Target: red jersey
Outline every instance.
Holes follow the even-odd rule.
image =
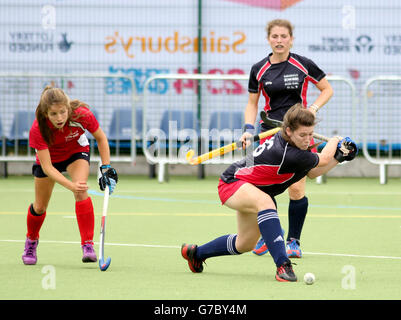
[[[89,152],[89,143],[85,133],[85,129],[92,133],[96,131],[99,127],[99,123],[93,114],[88,108],[83,107],[79,107],[72,112],[77,116],[75,121],[68,121],[62,130],[56,129],[48,119],[47,124],[51,129],[53,137],[53,144],[49,146],[42,137],[37,120],[35,119],[30,130],[29,137],[29,145],[37,151],[40,150],[49,149],[52,164],[67,160],[72,154],[80,152]],[[36,163],[40,164],[37,154],[36,156]]]

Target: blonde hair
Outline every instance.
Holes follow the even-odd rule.
[[[72,120],[76,120],[80,117],[72,112],[80,106],[88,107],[86,104],[78,100],[73,100],[71,101],[67,94],[63,90],[59,88],[55,88],[49,85],[44,88],[41,95],[40,101],[36,109],[36,116],[41,134],[47,144],[50,145],[53,143],[53,138],[51,132],[51,130],[47,124],[48,112],[51,106],[55,104],[62,105],[66,106],[68,113],[68,121]]]
[[[271,29],[276,26],[283,27],[287,28],[291,37],[293,36],[293,30],[294,28],[290,21],[285,19],[276,19],[269,22],[268,23],[265,29],[266,29],[267,35],[269,37],[271,33]]]

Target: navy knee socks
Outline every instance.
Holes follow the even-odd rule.
[[[286,250],[279,218],[276,209],[268,209],[258,212],[258,223],[261,234],[264,240],[275,263],[279,268],[284,262],[289,260],[286,253]]]
[[[303,226],[307,212],[308,208],[308,199],[306,196],[299,200],[290,200],[289,204],[288,213],[289,228],[286,241],[290,241],[295,238],[299,243]]]
[[[236,248],[235,243],[237,236],[236,234],[228,234],[230,235],[225,235],[218,238],[198,247],[196,253],[196,257],[201,260],[204,260],[211,257],[227,255],[235,255],[240,254]]]

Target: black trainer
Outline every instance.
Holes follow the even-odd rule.
[[[201,273],[203,270],[203,260],[200,260],[196,258],[196,251],[198,246],[193,244],[186,244],[184,243],[181,248],[181,253],[184,259],[186,259],[188,262],[189,267],[192,272],[197,273]]]
[[[276,280],[282,282],[296,282],[297,280],[297,278],[293,270],[291,261],[289,260],[285,261],[280,267],[277,268],[276,276]]]

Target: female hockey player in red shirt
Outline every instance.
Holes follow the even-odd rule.
[[[97,258],[93,246],[94,222],[94,212],[92,201],[87,192],[88,188],[87,182],[89,173],[90,150],[88,140],[85,134],[85,130],[89,131],[96,140],[102,164],[101,170],[102,174],[98,182],[103,191],[107,183],[112,193],[118,180],[116,171],[110,167],[110,152],[107,138],[93,114],[85,103],[78,100],[71,101],[62,89],[47,86],[42,93],[39,104],[36,110],[36,117],[30,130],[29,139],[30,146],[36,150],[36,161],[32,168],[32,172],[34,176],[35,196],[34,202],[29,206],[27,214],[27,232],[24,252],[22,258],[24,264],[31,265],[37,263],[37,248],[39,240],[39,232],[45,218],[48,205],[55,183],[59,184],[73,192],[75,200],[75,210],[80,234],[83,253],[82,262],[95,262]],[[71,181],[62,174],[65,170],[71,177]]]

